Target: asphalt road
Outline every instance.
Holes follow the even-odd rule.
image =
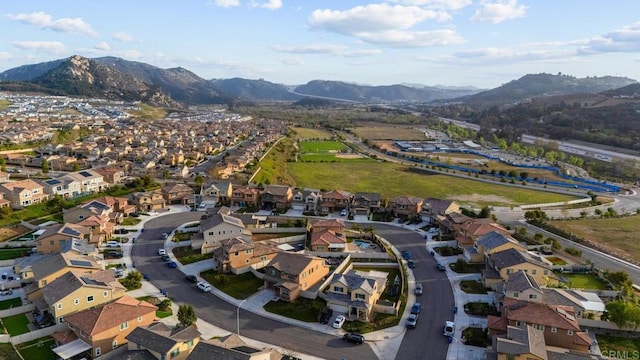
[[[153,285],[160,289],[165,289],[174,302],[192,304],[199,318],[228,331],[235,332],[237,307],[209,293],[204,293],[185,281],[185,275],[178,270],[168,268],[166,264],[157,254],[157,249],[162,246],[162,233],[169,232],[183,223],[200,219],[202,212],[186,212],[163,216],[146,222],[144,232],[140,234],[132,248],[131,256],[136,268],[141,272],[148,275]],[[369,345],[355,345],[343,342],[341,338],[287,324],[241,310],[240,315],[240,332],[242,336],[278,346],[292,351],[328,359],[367,360],[378,358]]]
[[[372,225],[376,228],[376,234],[386,239],[401,251],[406,250],[410,251],[416,266],[413,270],[415,281],[423,284],[424,290],[422,296],[416,296],[416,302],[421,302],[421,310],[416,328],[407,330],[395,359],[446,359],[449,344],[446,337],[442,333],[445,321],[453,321],[453,312],[454,300],[451,286],[445,272],[437,271],[435,258],[427,252],[424,238],[416,232],[400,228],[396,226],[381,224],[360,224],[362,228]],[[406,306],[413,306],[412,302]]]

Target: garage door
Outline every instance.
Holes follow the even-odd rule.
[[[329,308],[331,308],[334,312],[334,316],[336,312],[337,313],[339,314],[348,313],[348,306],[344,305],[334,304],[329,304]]]
[[[293,210],[304,211],[305,209],[305,208],[304,204],[300,204],[302,205],[293,205],[292,208]]]

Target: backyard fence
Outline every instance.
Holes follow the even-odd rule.
[[[14,345],[20,344],[26,342],[32,341],[42,337],[49,336],[58,331],[62,331],[68,329],[68,325],[63,323],[61,324],[56,324],[56,325],[37,330],[29,332],[24,334],[11,337],[10,342]]]
[[[29,303],[31,304],[28,304],[3,310],[0,310],[0,318],[3,318],[23,313],[26,313],[35,310],[35,306],[33,303]]]

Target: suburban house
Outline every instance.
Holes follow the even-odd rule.
[[[244,269],[250,266],[257,268],[262,268],[268,264],[281,250],[277,246],[277,244],[269,241],[261,241],[255,242],[238,237],[220,240],[220,246],[214,250],[213,257],[218,267],[218,271],[225,273],[230,272],[237,274],[240,269]]]
[[[0,192],[0,208],[4,208],[5,207],[9,208],[11,205],[11,201],[4,198],[4,193]]]
[[[161,190],[153,190],[155,191],[140,192],[134,193],[130,195],[129,199],[136,207],[137,211],[144,212],[154,211],[166,208],[166,201]]]
[[[70,251],[48,255],[38,258],[38,261],[32,264],[29,269],[25,268],[19,270],[22,279],[34,279],[33,288],[31,288],[32,283],[25,287],[25,292],[28,296],[30,301],[33,301],[31,291],[42,288],[65,273],[70,271],[78,274],[82,274],[94,272],[101,270],[101,266],[91,255],[83,255]],[[37,297],[40,295],[34,295]]]
[[[465,259],[469,262],[481,263],[485,261],[485,258],[495,253],[511,248],[513,248],[519,251],[526,252],[528,247],[519,243],[510,236],[497,231],[493,231],[481,236],[475,241],[474,245],[463,248],[463,252]]]
[[[284,356],[273,349],[260,349],[247,345],[241,340],[220,342],[219,339],[214,339],[200,342],[187,358],[187,360],[200,360],[221,359],[254,360],[276,360],[287,359],[288,357]],[[226,337],[237,336],[233,334]],[[229,344],[231,341],[233,345]]]
[[[46,194],[42,185],[31,179],[27,179],[14,182],[0,184],[0,192],[2,192],[5,199],[9,200],[12,208],[19,208],[43,202],[50,197]]]
[[[493,337],[492,351],[495,355],[496,360],[520,359],[525,360],[543,360],[548,359],[547,350],[543,331],[535,328],[529,324],[524,327],[507,326],[506,334]]]
[[[7,182],[10,180],[10,174],[7,172],[1,171],[0,169],[0,183]]]
[[[214,205],[220,203],[225,204],[229,203],[232,196],[233,191],[233,187],[231,182],[225,181],[217,181],[210,183],[204,187],[202,193],[202,197],[203,201],[211,200]]]
[[[291,209],[302,211],[315,213],[318,209],[318,205],[321,199],[319,191],[315,190],[297,190],[293,193]]]
[[[58,278],[52,281],[42,288],[43,298],[44,302],[36,301],[36,307],[42,310],[48,310],[54,317],[58,323],[62,323],[67,315],[101,305],[114,300],[124,295],[126,290],[124,286],[119,283],[112,270],[102,270],[97,272],[78,275],[69,271]]]
[[[467,221],[460,225],[455,234],[455,238],[460,249],[464,249],[468,247],[473,247],[477,239],[482,236],[492,232],[496,232],[505,235],[510,235],[509,231],[493,221],[492,219],[486,218],[480,218]]]
[[[42,180],[38,180],[43,187],[46,194],[53,195],[58,195],[64,198],[73,198],[78,196],[82,193],[80,181],[72,178],[58,178]]]
[[[43,254],[60,253],[62,246],[62,242],[69,241],[76,239],[78,240],[82,239],[89,240],[91,236],[91,230],[87,227],[76,224],[68,223],[62,224],[54,224],[44,228],[42,234],[36,238],[36,248],[38,253]]]
[[[282,211],[287,209],[290,207],[293,196],[293,193],[291,187],[287,185],[265,185],[263,190],[260,195],[260,208],[270,210],[278,210]]]
[[[304,292],[310,289],[325,278],[329,273],[329,267],[322,258],[286,252],[280,252],[273,258],[265,268],[264,285],[265,288],[274,288],[277,297],[289,302],[293,301]]]
[[[322,200],[319,206],[319,213],[324,214],[328,214],[337,211],[348,209],[349,205],[351,201],[351,196],[350,192],[333,190],[326,192],[321,195]]]
[[[399,196],[389,201],[389,206],[393,213],[398,217],[403,218],[407,218],[416,216],[422,212],[423,199],[417,197],[409,196]]]
[[[444,220],[448,214],[453,213],[460,213],[460,208],[459,204],[452,200],[444,200],[432,198],[427,198],[424,202],[422,210],[424,215],[429,216],[431,224],[436,224],[440,221]]]
[[[94,199],[88,202],[89,203],[94,201],[99,202],[111,208],[112,212],[110,213],[110,217],[114,222],[119,223],[122,217],[123,216],[127,216],[132,213],[136,211],[136,207],[132,204],[129,203],[129,199],[125,197],[103,196]]]
[[[61,179],[69,178],[70,179],[74,179],[80,181],[81,187],[81,191],[84,193],[92,193],[101,192],[109,187],[109,184],[104,181],[104,177],[93,169],[88,169],[75,172],[70,172],[62,176]]]
[[[88,242],[93,245],[97,246],[111,239],[114,231],[115,223],[109,221],[108,218],[96,216],[91,216],[75,224],[89,228],[91,232]]]
[[[509,298],[518,300],[537,301],[541,301],[543,294],[543,290],[532,276],[523,270],[521,270],[516,272],[509,274],[507,280],[498,284],[496,287],[495,297],[497,310],[501,310],[505,298]]]
[[[92,216],[96,216],[108,219],[116,217],[114,210],[112,207],[100,201],[96,200],[92,200],[83,204],[76,206],[72,208],[63,210],[63,221],[70,223],[77,223],[83,220]]]
[[[313,251],[345,251],[347,242],[346,236],[342,233],[336,232],[332,230],[319,230],[321,231],[316,231],[311,234],[310,249]]]
[[[247,207],[257,209],[259,204],[260,192],[257,188],[249,186],[234,186],[232,191],[231,202],[231,206]]]
[[[124,170],[119,168],[113,167],[99,167],[92,170],[100,175],[102,175],[105,182],[109,183],[111,185],[124,184],[125,174]]]
[[[136,359],[147,359],[147,357],[137,357],[141,351],[146,352],[158,360],[180,360],[187,359],[190,353],[194,350],[201,340],[201,334],[194,325],[186,327],[170,328],[162,322],[156,322],[146,326],[138,326],[125,337],[128,342],[128,350],[127,355]]]
[[[581,353],[588,353],[591,345],[592,341],[588,334],[580,329],[575,312],[572,307],[557,305],[551,305],[540,303],[505,298],[505,302],[500,317],[490,315],[487,320],[487,326],[490,335],[497,335],[506,334],[508,325],[523,328],[529,325],[543,332],[544,339],[547,346],[554,346],[572,350]]]
[[[167,204],[189,205],[193,206],[195,202],[194,191],[191,187],[185,184],[181,183],[175,183],[173,184],[167,184],[162,187],[162,193],[165,200]]]
[[[346,229],[346,225],[342,219],[321,219],[319,220],[309,220],[307,227],[308,232],[312,233],[330,230],[336,233],[343,233]]]
[[[374,306],[386,288],[388,272],[372,271],[365,272],[352,270],[344,274],[334,274],[332,279],[326,291],[327,307],[339,313],[344,313],[350,318],[367,322],[371,320],[374,310]]]
[[[202,254],[211,253],[220,246],[221,240],[239,237],[247,241],[251,241],[251,232],[247,229],[242,221],[235,217],[221,213],[217,213],[200,221],[200,232],[202,235],[202,239],[196,238],[192,239],[191,246],[194,249],[200,249]]]
[[[509,274],[522,270],[528,273],[535,279],[537,283],[543,286],[552,285],[557,285],[559,281],[557,277],[552,271],[551,266],[535,258],[527,252],[523,252],[514,248],[510,248],[506,250],[494,253],[487,258],[486,267],[483,273],[483,279],[485,286],[495,289],[498,283],[508,279]]]
[[[462,226],[468,223],[475,221],[475,219],[469,217],[458,212],[453,212],[446,214],[444,219],[438,218],[438,226],[443,235],[451,235],[455,237],[459,232]]]
[[[65,316],[64,320],[79,340],[92,350],[92,356],[97,357],[105,354],[118,347],[127,343],[126,337],[136,328],[148,326],[155,320],[157,307],[147,302],[125,295],[118,299],[100,306],[78,312]]]
[[[383,206],[380,193],[362,192],[357,192],[353,197],[351,207],[351,211],[353,215],[363,215],[367,216],[372,213],[378,213]]]

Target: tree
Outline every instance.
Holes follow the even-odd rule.
[[[141,287],[142,275],[140,272],[136,271],[130,271],[125,278],[120,280],[121,284],[127,288],[127,290],[139,289]]]
[[[47,160],[45,159],[43,159],[42,164],[42,171],[45,175],[46,174],[49,172],[49,164]]]
[[[182,327],[186,327],[192,325],[197,321],[197,317],[194,309],[192,305],[188,304],[183,304],[185,305],[180,305],[178,311],[177,315],[179,322],[178,326]]]
[[[73,170],[75,172],[80,170],[80,166],[76,161],[73,165],[72,171]]]

